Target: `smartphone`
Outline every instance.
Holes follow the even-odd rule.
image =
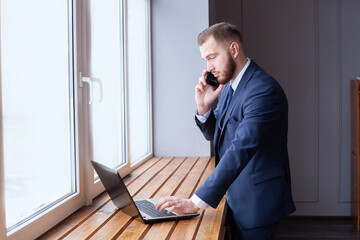
[[[216,89],[219,85],[217,78],[210,72],[207,72],[205,78],[205,79],[207,83],[208,84],[212,86]]]

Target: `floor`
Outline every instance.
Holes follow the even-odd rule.
[[[340,217],[332,217],[328,218],[322,217],[315,218],[303,217],[290,217],[285,219],[280,222],[278,227],[275,239],[278,240],[316,240],[334,240],[332,239],[341,240],[360,240],[360,234],[353,226],[351,222],[350,218]]]

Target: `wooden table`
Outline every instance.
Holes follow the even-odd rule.
[[[144,224],[131,218],[127,215],[117,209],[110,200],[107,194],[103,193],[94,199],[93,205],[83,207],[43,235],[39,239],[110,239],[182,239],[223,239],[225,232],[226,201],[224,197],[219,205],[216,209],[209,208],[204,211],[200,211],[200,217],[192,219],[151,224]],[[124,179],[124,181],[128,188],[134,199],[151,198],[157,198],[168,195],[174,195],[186,198],[189,198],[211,173],[214,169],[214,158],[204,157],[176,157],[160,158],[156,157],[151,159],[135,170]]]

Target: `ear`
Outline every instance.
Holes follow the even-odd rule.
[[[234,60],[239,54],[239,46],[236,42],[232,42],[230,45],[229,49],[230,51],[230,53]]]

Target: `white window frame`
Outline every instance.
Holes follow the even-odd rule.
[[[69,28],[70,35],[68,39],[74,41],[69,45],[72,47],[73,57],[74,112],[75,130],[75,136],[76,188],[77,192],[33,218],[8,234],[6,229],[5,204],[5,183],[4,174],[3,135],[3,130],[2,117],[0,117],[0,239],[8,240],[29,239],[35,239],[53,227],[82,206],[91,204],[93,198],[104,190],[102,185],[99,181],[94,182],[93,168],[90,163],[90,157],[89,130],[87,98],[86,88],[79,88],[78,69],[84,66],[84,59],[86,59],[86,47],[80,47],[86,37],[86,33],[81,26],[85,26],[86,14],[86,1],[80,0],[68,0],[69,4],[69,19],[73,25],[69,24]],[[150,28],[151,24],[150,7],[150,0],[146,0],[147,4],[148,22],[147,30],[148,42],[148,67],[149,113],[149,143],[150,153],[134,163],[130,162],[126,155],[126,164],[122,166],[118,170],[121,175],[124,176],[153,156],[152,106],[151,71],[151,45]],[[125,131],[126,152],[129,150],[126,139],[129,132]],[[0,59],[0,81],[1,79],[1,57]],[[2,116],[2,104],[0,104],[0,112]],[[125,130],[126,128],[126,120],[125,118]],[[0,85],[0,94],[1,92],[1,83]]]
[[[124,157],[126,162],[120,166],[117,170],[121,176],[125,176],[149,159],[153,156],[153,142],[152,103],[152,92],[151,75],[152,77],[151,68],[152,70],[151,61],[151,21],[150,0],[145,0],[147,4],[146,8],[148,22],[147,23],[147,30],[146,34],[148,39],[147,46],[148,65],[147,66],[147,80],[148,86],[147,86],[149,93],[148,97],[149,119],[149,136],[151,136],[149,140],[149,145],[150,153],[146,154],[142,159],[138,159],[134,162],[131,162],[128,157],[129,148],[127,139],[129,134],[127,125],[128,120],[127,113],[127,100],[128,99],[124,98],[125,110],[125,121],[124,125],[125,133],[124,131],[125,136],[124,140],[125,144],[125,153]],[[91,192],[91,195],[86,195],[85,199],[86,205],[91,205],[92,199],[104,191],[104,188],[102,184],[99,179],[95,180],[91,180],[91,176],[93,176],[93,169],[89,161],[87,161],[86,165],[86,188],[91,190],[86,192]],[[125,81],[122,89],[127,89],[126,84],[128,80],[126,60],[127,54],[127,42],[125,37],[124,37],[123,47],[125,58],[122,63],[123,67]],[[122,6],[124,13],[122,25],[125,36],[127,36],[127,10],[126,12],[127,6],[126,5],[129,0],[125,0]],[[85,120],[86,122],[86,129],[88,129],[87,135],[90,136],[91,134],[91,130],[89,122]],[[87,159],[91,159],[91,150],[90,141],[88,146]],[[87,46],[88,42],[84,41],[82,46]],[[84,39],[88,39],[84,35]],[[124,95],[127,95],[124,90]],[[87,98],[84,99],[86,103]],[[86,64],[84,61],[82,64]],[[86,69],[86,66],[82,66]]]
[[[75,160],[76,192],[71,195],[62,201],[45,210],[17,228],[13,229],[8,234],[6,228],[5,192],[4,169],[3,140],[3,130],[2,117],[0,119],[0,138],[1,142],[0,147],[0,209],[0,238],[8,240],[27,239],[33,239],[38,237],[43,233],[54,226],[62,220],[82,206],[84,201],[84,190],[79,181],[83,176],[83,171],[81,165],[79,162],[79,134],[80,136],[78,121],[79,123],[78,112],[78,92],[75,89],[73,99],[74,101],[74,120],[75,124],[74,128]],[[76,63],[77,61],[77,54],[76,41],[74,40],[77,36],[76,20],[74,17],[77,10],[76,5],[76,0],[68,0],[69,5],[68,8],[69,34],[70,50],[68,51],[72,52],[72,64],[70,74],[77,71]],[[77,82],[76,76],[73,76],[74,88],[77,89]],[[0,79],[1,77],[1,63],[0,65]],[[70,24],[72,20],[74,24]],[[2,108],[1,111],[1,117],[2,115]]]

